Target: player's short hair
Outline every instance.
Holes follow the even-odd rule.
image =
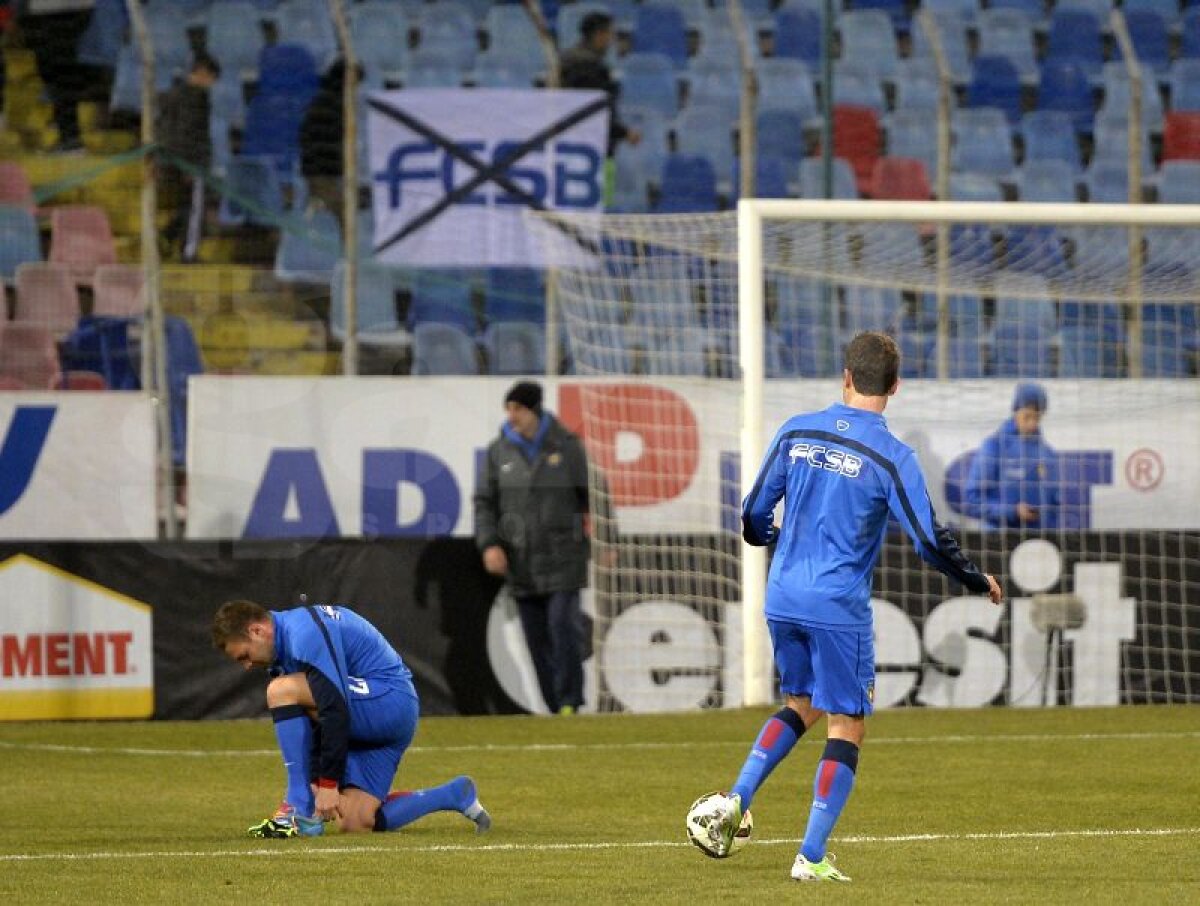
[[[247,600],[232,600],[221,605],[214,617],[211,631],[214,648],[223,650],[229,641],[249,637],[249,625],[271,619],[269,611],[260,604]]]
[[[854,388],[858,393],[868,396],[886,396],[891,390],[899,377],[900,353],[894,338],[878,332],[862,332],[855,336],[848,345],[845,352],[844,367],[849,371]]]
[[[611,28],[613,21],[612,16],[604,12],[599,11],[586,14],[580,22],[580,34],[584,40],[589,40],[597,33]]]

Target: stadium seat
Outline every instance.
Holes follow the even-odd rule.
[[[869,330],[885,332],[895,331],[899,324],[903,307],[902,297],[899,290],[853,285],[846,288],[844,303],[844,338],[848,340],[859,332]]]
[[[1092,133],[1094,114],[1093,90],[1091,82],[1084,68],[1072,60],[1052,60],[1043,65],[1038,90],[1038,110],[1059,110],[1070,115],[1076,131],[1083,134]]]
[[[1171,160],[1163,163],[1159,173],[1159,201],[1163,203],[1178,204],[1200,204],[1200,160]]]
[[[1179,52],[1180,58],[1194,59],[1200,57],[1200,7],[1194,6],[1184,11],[1181,23],[1181,38]]]
[[[873,199],[906,200],[916,201],[930,199],[932,195],[925,165],[921,160],[902,157],[882,157],[875,162],[868,194]]]
[[[1185,111],[1181,112],[1171,111],[1165,116],[1162,151],[1163,162],[1180,159],[1200,160],[1200,112]]]
[[[665,157],[656,164],[646,155],[640,152],[638,147],[632,146],[627,143],[622,143],[617,146],[614,156],[613,194],[607,210],[616,213],[648,213],[650,204],[649,186],[652,181],[656,181],[661,171]]]
[[[285,44],[265,47],[260,55],[258,89],[248,102],[245,131],[240,154],[249,157],[270,157],[281,175],[287,178],[296,171],[299,161],[299,134],[304,115],[317,89],[317,71],[314,59],[307,49],[298,45]]]
[[[38,227],[32,213],[27,208],[0,204],[0,275],[10,280],[14,277],[18,266],[23,263],[41,261],[42,257]]]
[[[761,61],[758,67],[759,88],[758,111],[775,110],[788,110],[798,114],[806,120],[816,116],[818,111],[814,81],[806,64],[800,60],[788,58],[768,58]]]
[[[1125,334],[1121,307],[1114,303],[1079,302],[1065,298],[1059,305],[1060,377],[1120,377]]]
[[[1084,178],[1088,201],[1103,203],[1129,203],[1128,168],[1124,163],[1111,163],[1101,162],[1090,167],[1085,171]]]
[[[632,36],[632,51],[637,52],[661,53],[668,57],[676,68],[682,68],[687,64],[688,48],[686,28],[683,15],[679,8],[667,3],[645,3],[638,8]]]
[[[1102,72],[1103,100],[1096,117],[1098,122],[1116,119],[1127,120],[1129,116],[1130,96],[1130,84],[1125,65],[1122,61],[1111,61],[1104,64]],[[1155,79],[1145,77],[1142,81],[1143,93],[1142,108],[1141,112],[1144,128],[1150,132],[1157,133],[1162,131],[1164,116],[1162,97]]]
[[[1090,79],[1095,81],[1099,79],[1104,61],[1104,48],[1100,22],[1092,11],[1078,8],[1055,8],[1051,19],[1043,65],[1055,61],[1072,61],[1082,67]]]
[[[101,67],[111,70],[115,69],[122,41],[129,26],[128,12],[124,0],[97,0],[92,8],[87,27],[80,36],[76,49],[76,56],[79,62],[89,66]]]
[[[996,178],[978,173],[952,173],[950,177],[950,199],[957,201],[1004,201],[1003,192]]]
[[[927,58],[905,58],[898,61],[894,77],[895,99],[894,107],[896,111],[917,111],[928,115],[937,111],[939,100],[939,83],[936,66],[932,60]]]
[[[1051,336],[1036,326],[1005,322],[997,325],[993,335],[991,372],[995,377],[1012,378],[1045,378],[1053,376],[1052,367]]]
[[[1180,378],[1189,376],[1188,357],[1184,345],[1184,335],[1174,324],[1153,322],[1143,325],[1142,346],[1142,372],[1145,377]]]
[[[989,227],[982,224],[952,226],[950,230],[950,269],[953,274],[966,281],[987,280],[992,278],[996,267],[994,238]]]
[[[207,13],[205,27],[205,47],[221,66],[223,76],[229,75],[239,80],[254,76],[258,70],[259,56],[264,44],[263,31],[258,25],[259,13],[252,3],[241,0],[225,0],[211,6]]]
[[[823,162],[821,156],[810,156],[802,160],[800,166],[800,198],[826,198],[824,189]],[[840,157],[835,157],[832,162],[833,185],[832,197],[838,199],[856,199],[860,197],[854,171],[849,161]]]
[[[962,337],[979,338],[984,332],[983,303],[978,296],[963,294],[951,294],[947,300],[950,333],[951,337]],[[938,321],[937,295],[931,292],[925,292],[919,297],[914,326],[918,332],[936,332]]]
[[[1056,110],[1036,110],[1023,116],[1020,128],[1023,142],[1025,167],[1032,161],[1055,160],[1065,162],[1077,176],[1082,170],[1080,149],[1073,123],[1069,114]]]
[[[22,387],[32,390],[44,390],[50,388],[55,377],[61,370],[53,333],[42,324],[14,321],[6,324],[0,332],[0,375],[18,381]]]
[[[95,269],[100,265],[116,263],[116,248],[108,217],[103,208],[92,205],[66,205],[50,208],[51,232],[48,261],[63,266],[80,282],[90,282]]]
[[[881,136],[878,118],[875,111],[869,108],[839,104],[834,106],[833,148],[834,157],[847,160],[853,169],[857,188],[860,194],[865,193],[873,170],[875,161],[881,154]]]
[[[1028,21],[1035,26],[1045,15],[1045,5],[1043,0],[989,0],[988,9],[1006,9],[1017,10],[1027,17]]]
[[[413,364],[412,373],[416,375],[479,375],[479,360],[477,347],[473,339],[460,327],[450,323],[425,322],[417,323],[413,329]]]
[[[740,70],[731,67],[731,60],[727,59],[722,61],[694,62],[684,73],[688,88],[687,94],[688,106],[697,105],[721,110],[723,119],[732,122],[738,118],[742,88]]]
[[[1192,59],[1180,58],[1172,63],[1170,71],[1170,105],[1172,110],[1178,112],[1200,112],[1200,59]]]
[[[222,225],[235,226],[250,224],[269,226],[277,226],[284,214],[283,192],[279,174],[273,160],[269,158],[235,156],[230,159],[225,179],[228,194],[223,195],[218,213],[218,220]]]
[[[627,107],[637,107],[653,109],[670,118],[674,117],[679,109],[679,94],[677,77],[669,59],[662,54],[630,54],[623,62],[620,78],[620,93],[618,103],[623,113]]]
[[[24,166],[18,161],[0,160],[0,206],[12,206],[24,209],[36,215],[37,207],[32,187]]]
[[[1055,227],[1043,226],[1014,225],[1005,230],[1005,239],[1003,263],[1006,270],[1014,274],[1031,274],[1050,280],[1065,277],[1069,269],[1063,235]]]
[[[1127,15],[1135,12],[1150,11],[1158,14],[1169,27],[1179,18],[1180,6],[1178,0],[1122,0],[1122,10]]]
[[[1117,0],[1057,0],[1054,9],[1078,9],[1085,10],[1091,13],[1101,25],[1102,29],[1108,29],[1108,22],[1112,10],[1117,4]]]
[[[990,8],[980,12],[977,18],[978,42],[976,65],[980,57],[1004,57],[1010,61],[1021,81],[1027,84],[1036,84],[1038,73],[1032,24],[1026,15],[1019,10]]]
[[[1066,232],[1072,247],[1072,261],[1076,275],[1082,278],[1113,281],[1122,285],[1128,280],[1129,262],[1128,236],[1124,230],[1101,227],[1071,227]]]
[[[1170,58],[1170,39],[1166,22],[1158,12],[1152,10],[1144,9],[1131,12],[1125,14],[1126,23],[1137,59],[1143,68],[1151,70],[1159,80],[1165,80],[1169,72]],[[1119,45],[1114,51],[1120,60]]]
[[[131,317],[141,315],[144,309],[142,296],[143,278],[144,274],[141,265],[112,264],[99,266],[96,270],[93,279],[93,314],[100,316]]]
[[[899,55],[896,36],[891,17],[882,9],[864,9],[857,5],[853,10],[842,13],[837,22],[841,40],[841,59],[854,61],[878,79],[891,80],[895,73]]]
[[[1071,203],[1078,201],[1076,182],[1076,172],[1067,161],[1055,159],[1036,159],[1023,164],[1017,179],[1018,199],[1025,202]]]
[[[971,55],[967,32],[967,21],[957,15],[949,13],[937,13],[934,18],[938,26],[944,55],[953,80],[956,85],[964,85],[969,81],[971,74]],[[917,28],[912,31],[913,51],[912,56],[917,59],[932,60],[933,54],[923,28]]]
[[[423,46],[410,53],[402,74],[403,87],[408,88],[460,88],[464,78],[464,71],[448,56],[440,48]]]
[[[487,373],[510,375],[536,375],[545,373],[545,340],[544,329],[541,325],[527,322],[514,321],[492,323],[485,329],[481,342],[487,363]]]
[[[482,25],[488,37],[488,50],[493,52],[502,48],[506,54],[533,59],[544,63],[544,53],[537,30],[525,9],[520,4],[506,5],[491,4]]]
[[[710,163],[715,173],[724,176],[731,172],[734,156],[733,139],[729,119],[721,115],[720,108],[695,105],[688,105],[672,124],[676,150],[679,155],[704,157]]]
[[[913,158],[922,161],[928,178],[936,180],[937,170],[937,141],[936,130],[930,128],[930,112],[913,109],[906,109],[893,112],[887,122],[887,154],[891,157]]]
[[[1127,119],[1114,116],[1097,120],[1094,129],[1092,167],[1101,164],[1115,164],[1123,167],[1127,166],[1129,154],[1129,125]],[[1148,132],[1143,128],[1141,132],[1141,170],[1144,178],[1148,178],[1154,171],[1151,140]]]
[[[341,231],[337,217],[327,210],[317,209],[301,216],[290,217],[284,223],[275,255],[274,272],[276,279],[284,283],[295,282],[329,284],[332,280],[334,268],[343,253]]]
[[[887,110],[886,97],[881,79],[871,68],[856,61],[838,60],[834,66],[834,103],[838,105],[847,105],[868,108],[881,117]]]
[[[811,9],[785,8],[776,13],[774,33],[774,57],[801,60],[811,68],[818,66],[821,58],[821,42],[822,28],[821,15]]]
[[[459,3],[443,1],[436,4],[426,5],[420,9],[420,15],[414,20],[418,26],[420,34],[419,50],[440,53],[447,63],[460,71],[465,71],[473,65],[478,48],[476,33],[477,23],[470,11]]]
[[[783,326],[777,330],[781,341],[780,358],[780,369],[783,377],[830,377],[838,366],[839,350],[835,332],[823,325],[809,324]]]
[[[769,154],[755,156],[755,167],[754,198],[784,198],[793,197],[792,183],[797,172],[799,161]],[[736,202],[741,196],[740,183],[741,166],[740,159],[735,158],[732,174],[731,201]]]
[[[400,81],[408,60],[409,23],[403,12],[395,9],[393,5],[385,2],[367,2],[351,8],[351,34],[357,58],[363,68],[365,81],[382,85],[389,81]]]
[[[1009,58],[994,56],[977,56],[972,67],[970,82],[967,89],[967,106],[973,108],[985,107],[999,109],[1003,111],[1011,124],[1018,124],[1023,114],[1022,86],[1021,77]]]
[[[660,197],[655,210],[659,213],[688,213],[716,211],[718,206],[715,170],[711,161],[704,157],[675,154],[669,156],[664,164],[660,181]]]
[[[308,50],[320,71],[324,71],[339,54],[335,27],[326,0],[285,0],[276,11],[274,18],[278,34],[278,43],[282,45],[299,45]]]
[[[796,171],[804,154],[803,117],[798,113],[777,109],[769,109],[758,112],[756,126],[757,154],[774,156],[786,162],[792,172]]]
[[[493,268],[488,271],[484,292],[484,318],[489,324],[500,322],[524,322],[544,324],[546,317],[546,287],[540,272],[530,268]]]
[[[94,392],[107,390],[108,386],[104,376],[96,372],[84,370],[59,371],[51,380],[49,389],[57,391],[71,391]]]
[[[955,171],[983,174],[1003,181],[1011,177],[1015,165],[1011,130],[1002,112],[995,108],[983,108],[958,110],[954,125],[955,137],[952,152],[952,167]]]
[[[477,332],[478,320],[473,304],[470,272],[458,270],[425,270],[418,273],[413,289],[408,315],[408,324],[412,329],[423,323],[452,324],[471,336]]]
[[[60,336],[74,329],[79,321],[81,311],[79,295],[71,270],[56,264],[38,262],[19,265],[15,277],[16,303],[13,314],[13,321],[37,324]]]
[[[906,379],[923,378],[936,374],[936,338],[926,334],[907,331],[899,331],[896,336],[900,351],[900,377]]]
[[[580,27],[584,18],[594,12],[601,12],[611,14],[611,4],[604,2],[590,2],[590,0],[561,5],[555,24],[558,46],[561,51],[576,45],[581,39],[581,32]]]
[[[399,322],[395,297],[396,289],[391,270],[381,266],[363,262],[358,266],[356,291],[357,309],[357,335],[359,343],[370,347],[407,348],[412,345],[412,334]],[[346,261],[340,260],[335,267],[332,284],[330,332],[339,341],[345,341],[348,321],[345,293]]]
[[[946,15],[959,17],[964,23],[973,24],[976,16],[982,6],[979,0],[925,0],[921,5],[922,9],[932,12],[939,19]],[[920,33],[921,28],[913,28],[913,34]]]

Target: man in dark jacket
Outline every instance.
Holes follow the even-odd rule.
[[[159,115],[155,130],[164,157],[158,161],[157,172],[163,207],[172,214],[163,234],[169,255],[173,255],[182,239],[182,257],[184,261],[194,260],[198,247],[205,206],[203,173],[211,166],[212,148],[210,133],[210,91],[220,74],[219,64],[207,54],[198,54],[185,78],[178,81],[159,98]],[[176,162],[184,162],[200,172],[194,173],[180,167]]]
[[[506,421],[488,450],[475,493],[475,539],[488,572],[506,579],[516,601],[542,694],[551,713],[571,714],[583,704],[581,588],[586,587],[589,552],[589,488],[587,456],[579,439],[542,408],[542,388],[534,382],[518,382],[505,396]]]
[[[964,513],[979,519],[989,528],[1058,528],[1061,504],[1058,453],[1044,441],[1040,431],[1040,422],[1047,408],[1047,393],[1038,383],[1022,383],[1017,386],[1012,404],[1013,416],[984,441],[971,464],[964,492]]]
[[[636,129],[625,125],[618,117],[616,105],[618,86],[614,81],[605,58],[612,41],[612,17],[605,13],[597,12],[585,15],[580,24],[581,39],[578,44],[564,52],[560,58],[560,81],[562,88],[602,90],[608,93],[610,98],[610,124],[607,156],[612,156],[617,143],[623,140],[635,145],[639,143],[642,134]]]

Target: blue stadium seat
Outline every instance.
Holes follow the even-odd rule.
[[[889,13],[879,9],[862,9],[856,6],[854,10],[842,14],[837,22],[841,37],[841,59],[852,60],[878,78],[889,80],[893,77],[899,55],[895,31]]]
[[[537,30],[523,6],[519,4],[505,5],[493,5],[489,9],[483,23],[484,30],[489,38],[488,49],[492,51],[503,48],[506,54],[526,57],[544,62],[544,53]]]
[[[678,154],[688,156],[701,156],[709,161],[715,174],[720,174],[722,179],[732,171],[734,154],[733,139],[729,119],[721,115],[721,108],[695,105],[688,105],[671,126],[675,137],[675,149]]]
[[[760,154],[755,156],[755,187],[754,198],[785,198],[793,196],[791,184],[797,172],[798,161],[771,154]],[[740,196],[740,182],[741,166],[740,159],[735,159],[733,169],[731,187],[731,201],[736,202]]]
[[[1009,59],[1022,81],[1028,84],[1036,83],[1038,75],[1032,24],[1027,16],[1019,10],[989,8],[981,12],[977,18],[978,40],[978,57],[1000,56]]]
[[[1129,203],[1128,168],[1124,163],[1109,163],[1101,162],[1088,168],[1084,175],[1084,181],[1089,201],[1103,203]]]
[[[951,337],[961,337],[978,338],[984,333],[983,303],[979,296],[963,294],[953,294],[948,297],[947,304]],[[920,296],[913,326],[920,332],[936,332],[938,320],[937,298],[935,293],[925,292]]]
[[[901,356],[900,362],[901,366],[900,377],[907,379],[925,378],[936,374],[936,338],[927,334],[901,330],[896,336]]]
[[[79,62],[87,65],[115,69],[121,45],[129,25],[128,13],[124,0],[97,0],[91,12],[86,30],[80,35],[75,54]]]
[[[492,323],[486,329],[481,340],[487,363],[487,372],[493,374],[518,375],[537,375],[545,373],[545,339],[544,328],[538,324],[517,321]]]
[[[1132,13],[1142,11],[1150,11],[1158,14],[1169,27],[1180,17],[1180,5],[1178,0],[1122,0],[1122,10],[1127,16]]]
[[[955,171],[981,174],[1003,180],[1010,177],[1015,166],[1011,130],[1002,111],[995,108],[981,108],[958,110],[954,122],[955,139],[952,154],[952,167]]]
[[[258,25],[259,13],[251,2],[226,1],[210,6],[206,17],[205,30],[205,46],[222,67],[222,75],[231,75],[238,79],[256,75],[258,70],[259,56],[264,44],[263,30]]]
[[[1062,111],[1050,110],[1031,111],[1022,118],[1021,127],[1024,150],[1024,162],[1026,166],[1032,161],[1051,160],[1062,161],[1069,165],[1076,177],[1083,171],[1078,139],[1070,116]]]
[[[982,174],[972,173],[952,173],[950,177],[950,199],[957,201],[983,201],[996,202],[1004,200],[1004,194],[996,178]]]
[[[487,323],[508,322],[525,322],[541,324],[545,322],[546,314],[545,284],[539,271],[526,268],[493,268],[488,271],[485,288],[484,305],[484,316]]]
[[[957,85],[964,85],[969,81],[971,74],[971,55],[968,41],[966,20],[949,13],[938,13],[935,17],[939,29],[943,50],[952,78]],[[932,59],[932,51],[923,28],[915,28],[912,33],[913,48],[912,57],[920,59]]]
[[[769,109],[758,112],[756,127],[757,151],[758,155],[773,155],[785,161],[792,172],[796,172],[804,155],[803,118],[799,113],[776,109]]]
[[[661,54],[640,54],[631,54],[624,59],[621,71],[619,104],[623,112],[627,106],[650,108],[672,118],[679,109],[679,97],[677,77],[670,59]]]
[[[1117,4],[1116,0],[1057,0],[1054,9],[1078,9],[1090,12],[1102,26],[1107,31],[1109,18],[1112,10]]]
[[[1023,114],[1021,77],[1011,61],[1006,56],[981,56],[974,61],[971,78],[967,91],[967,106],[972,107],[989,107],[1002,110],[1012,125],[1019,122]]]
[[[1184,12],[1181,22],[1181,36],[1179,54],[1181,58],[1195,59],[1200,56],[1200,7],[1194,6]]]
[[[1105,371],[1105,345],[1103,333],[1098,327],[1087,325],[1073,326],[1063,326],[1059,335],[1059,378],[1084,378],[1088,379],[1117,376]]]
[[[1200,161],[1190,160],[1173,160],[1164,162],[1159,172],[1159,201],[1164,203],[1179,204],[1200,204]]]
[[[350,20],[351,34],[356,56],[364,71],[364,80],[372,83],[381,85],[388,81],[400,81],[408,59],[409,22],[401,10],[396,10],[392,4],[375,0],[350,7]]]
[[[903,157],[921,160],[931,180],[937,177],[937,141],[936,130],[930,128],[930,115],[928,111],[905,109],[896,111],[888,118],[887,135],[887,155],[893,157]]]
[[[1060,377],[1121,377],[1122,355],[1125,338],[1124,326],[1121,308],[1115,303],[1079,302],[1065,298],[1059,305]]]
[[[927,115],[936,112],[939,100],[939,84],[936,67],[932,59],[915,57],[902,59],[898,62],[894,77],[895,99],[894,107],[896,111],[919,111]]]
[[[887,103],[883,85],[879,77],[871,68],[856,61],[852,62],[839,60],[834,65],[834,103],[841,105],[850,105],[870,108],[881,116],[887,111]]]
[[[894,330],[899,324],[903,306],[902,298],[898,290],[867,286],[852,286],[846,288],[844,303],[844,336],[847,340],[861,331],[868,330],[888,332]]]
[[[614,178],[612,199],[608,210],[618,213],[648,213],[650,204],[649,189],[651,182],[657,182],[665,157],[656,163],[637,146],[632,146],[627,143],[619,143],[614,154]]]
[[[319,71],[327,68],[338,55],[338,43],[334,24],[326,0],[285,0],[276,11],[275,18],[279,44],[293,44],[305,47],[316,61]]]
[[[420,33],[419,49],[439,54],[450,64],[462,72],[470,69],[479,48],[476,33],[476,20],[469,9],[451,0],[442,0],[435,4],[428,4],[421,9],[417,22]]]
[[[304,215],[288,218],[283,227],[275,258],[274,271],[276,278],[282,282],[330,283],[333,277],[334,268],[343,253],[341,231],[337,218],[329,211],[318,209]]]
[[[1076,131],[1085,134],[1092,132],[1094,115],[1093,91],[1091,82],[1085,69],[1075,61],[1058,59],[1045,62],[1042,68],[1038,92],[1038,110],[1059,110],[1071,116]]]
[[[774,57],[798,59],[813,67],[818,66],[821,58],[821,39],[822,29],[821,16],[812,10],[784,8],[775,15],[774,44]]]
[[[223,194],[218,214],[218,220],[222,225],[235,226],[250,224],[269,226],[277,226],[284,214],[283,193],[279,173],[272,158],[250,157],[235,155],[228,162],[225,180],[228,194]]]
[[[1041,0],[989,0],[988,9],[1006,9],[1017,10],[1027,17],[1028,21],[1035,26],[1045,17],[1045,3]]]
[[[1129,252],[1127,235],[1125,230],[1101,227],[1072,227],[1066,232],[1072,246],[1072,261],[1076,275],[1082,278],[1113,281],[1123,284],[1128,279],[1129,263]]]
[[[1167,24],[1161,15],[1153,10],[1144,9],[1126,13],[1126,22],[1135,53],[1142,66],[1152,71],[1162,81],[1168,77],[1170,61],[1170,39]],[[1119,57],[1119,46],[1116,51]]]
[[[1014,225],[1006,229],[1003,264],[1006,270],[1014,274],[1031,274],[1050,280],[1066,276],[1069,269],[1063,237],[1060,231],[1054,227],[1044,226]]]
[[[1143,325],[1142,346],[1142,368],[1144,377],[1180,378],[1189,376],[1188,356],[1185,346],[1185,334],[1174,324],[1167,322],[1150,322]]]
[[[783,273],[772,282],[775,290],[775,322],[780,326],[808,324],[832,324],[831,306],[826,303],[825,286],[818,280]],[[836,291],[830,289],[828,299],[834,303],[837,298]]]
[[[785,377],[827,377],[835,373],[840,355],[835,333],[825,325],[807,324],[781,326],[778,331],[781,342],[780,359],[780,370]]]
[[[474,67],[468,75],[468,81],[478,87],[501,88],[531,88],[545,69],[542,58],[525,55],[515,55],[502,47],[494,51],[490,49],[480,54],[476,58]]]
[[[1172,63],[1170,71],[1170,106],[1173,111],[1200,111],[1200,59],[1180,58]]]
[[[821,156],[811,156],[803,159],[800,165],[800,198],[824,198],[823,163]],[[854,174],[849,162],[843,158],[834,158],[832,162],[833,176],[832,197],[836,199],[858,199],[859,195]]]
[[[932,12],[939,19],[945,15],[957,16],[966,24],[973,24],[981,6],[979,0],[924,0],[921,5],[922,9]],[[914,34],[921,32],[921,28],[916,28],[912,30]]]
[[[10,280],[14,278],[17,267],[21,264],[29,262],[38,262],[43,260],[40,245],[40,238],[37,224],[32,213],[23,207],[0,205],[0,275]]]
[[[288,176],[296,171],[299,161],[299,131],[305,113],[317,89],[318,81],[315,63],[310,53],[298,45],[285,44],[265,47],[260,55],[258,88],[247,105],[246,126],[241,152],[245,156],[271,157],[280,173]]]
[[[759,110],[789,110],[799,114],[806,120],[816,116],[818,111],[814,81],[807,65],[802,60],[787,58],[768,58],[761,61],[758,68],[759,88]]]
[[[948,352],[949,377],[956,379],[967,379],[982,378],[984,374],[984,354],[982,340],[977,336],[959,336],[950,339]]]
[[[994,320],[996,326],[1003,324],[1016,324],[1026,327],[1035,327],[1049,334],[1057,329],[1058,318],[1047,280],[1034,276],[1005,274],[997,279]]]
[[[1014,378],[1046,378],[1052,376],[1052,359],[1051,336],[1036,326],[1005,322],[997,325],[993,335],[992,350],[992,374],[997,377]]]
[[[1125,65],[1122,61],[1117,60],[1105,63],[1102,72],[1103,99],[1097,115],[1097,122],[1116,119],[1127,120],[1129,115],[1130,93],[1130,85]],[[1162,97],[1155,79],[1148,77],[1142,79],[1143,95],[1141,112],[1144,126],[1149,132],[1160,133],[1163,128],[1164,114]]]
[[[413,361],[412,372],[416,375],[479,375],[479,357],[475,342],[462,328],[452,323],[422,322],[413,327]]]
[[[1077,201],[1076,172],[1067,161],[1055,159],[1035,159],[1024,164],[1017,179],[1018,199],[1025,202],[1069,203]]]
[[[954,225],[950,230],[950,269],[953,275],[968,281],[991,279],[996,267],[996,257],[994,241],[990,228],[982,224]]]
[[[1092,167],[1098,164],[1115,164],[1123,167],[1127,165],[1129,150],[1129,129],[1128,120],[1114,116],[1096,120],[1094,131]],[[1144,178],[1148,178],[1153,172],[1152,145],[1148,131],[1143,129],[1141,133],[1141,170]]]
[[[683,15],[679,8],[666,3],[646,3],[639,7],[632,35],[632,49],[636,52],[662,53],[670,59],[677,68],[682,68],[687,64],[688,48],[686,29]]]
[[[730,67],[730,60],[719,61],[695,62],[686,70],[685,75],[688,87],[688,106],[699,105],[710,109],[719,108],[724,119],[732,121],[737,119],[739,111],[741,95],[741,75],[739,70]]]
[[[357,307],[357,334],[359,342],[365,345],[379,347],[406,348],[412,345],[412,335],[399,321],[395,297],[396,289],[392,271],[385,267],[360,261],[358,268],[356,293]],[[348,322],[344,287],[346,276],[346,264],[343,259],[335,267],[332,284],[330,333],[340,341],[345,339]]]
[[[714,211],[718,208],[715,171],[711,161],[703,157],[674,154],[669,156],[664,164],[660,184],[660,196],[656,211],[660,213],[686,213]]]
[[[1063,60],[1072,60],[1082,66],[1092,81],[1099,79],[1104,61],[1104,48],[1100,22],[1094,13],[1085,9],[1073,8],[1056,8],[1052,15],[1044,59],[1044,63]]]
[[[895,267],[906,272],[923,264],[924,254],[918,230],[907,224],[863,224],[858,228],[859,238],[859,260],[862,266],[876,273]]]
[[[425,270],[418,273],[413,289],[408,315],[408,324],[413,329],[424,323],[452,324],[473,337],[479,323],[472,302],[472,289],[468,272],[453,270]]]
[[[440,48],[422,45],[408,55],[406,67],[401,78],[405,88],[459,88],[463,81],[464,71],[457,65],[452,56],[447,56]]]

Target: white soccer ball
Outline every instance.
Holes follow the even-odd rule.
[[[705,794],[696,800],[688,810],[686,818],[686,831],[689,840],[709,857],[716,858],[726,858],[736,854],[750,841],[753,827],[753,820],[749,809],[743,812],[741,822],[733,837],[729,852],[722,851],[719,825],[722,817],[726,812],[729,799],[729,793],[717,791]]]

